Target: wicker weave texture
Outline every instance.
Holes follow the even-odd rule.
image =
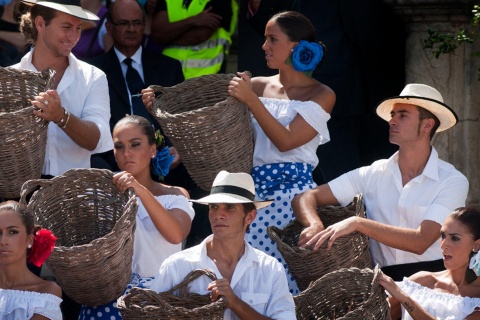
[[[35,214],[36,223],[51,230],[58,238],[56,246],[47,262],[58,283],[68,296],[78,303],[92,306],[104,304],[116,299],[123,293],[130,280],[134,241],[135,219],[138,207],[134,192],[130,189],[122,195],[112,181],[112,172],[100,169],[71,169],[64,174],[49,180],[40,179],[27,181],[22,187],[21,200],[25,204],[26,195],[39,186],[38,190],[34,192],[27,206]]]
[[[51,88],[54,82],[54,71],[48,68],[41,73],[31,71],[0,67],[0,144],[2,148],[0,155],[0,198],[19,198],[21,185],[27,180],[40,178],[42,172],[45,156],[48,122],[32,114],[34,108],[30,101],[41,92]]]
[[[166,135],[170,138],[181,156],[182,160],[190,175],[199,187],[205,190],[210,190],[213,181],[218,172],[222,170],[233,172],[251,172],[253,157],[253,133],[248,108],[236,99],[228,95],[227,87],[234,74],[214,74],[186,80],[182,83],[172,87],[151,86],[158,95],[152,107],[152,113],[159,122]]]
[[[304,291],[294,298],[296,307],[297,319],[302,320],[308,320],[312,319],[325,320],[341,319],[346,320],[383,320],[390,319],[390,311],[385,292],[378,282],[378,277],[380,270],[377,265],[374,270],[367,268],[363,269],[355,268],[344,268],[327,274],[314,282]]]
[[[368,268],[372,266],[369,250],[368,237],[358,232],[353,233],[336,239],[331,249],[327,251],[327,242],[323,243],[318,250],[314,251],[309,248],[298,247],[297,244],[300,233],[305,229],[297,220],[294,220],[282,230],[273,226],[267,228],[267,232],[271,239],[274,240],[300,290],[305,290],[309,285],[313,281],[332,271],[342,268],[356,267],[359,268]],[[362,196],[359,195],[354,198],[353,202],[346,207],[338,206],[326,206],[320,207],[317,211],[325,227],[326,227],[350,217],[354,216],[365,217],[365,209],[363,203]]]
[[[206,320],[221,320],[224,316],[226,302],[222,298],[215,302],[211,302],[209,295],[202,295],[195,293],[189,292],[188,284],[199,277],[204,275],[209,277],[212,281],[216,279],[215,274],[209,270],[197,269],[189,273],[184,280],[166,292],[158,293],[149,289],[132,288],[130,292],[118,299],[117,306],[124,320],[146,319],[171,320],[189,319]]]

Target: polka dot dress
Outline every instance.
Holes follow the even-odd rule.
[[[275,226],[282,229],[295,218],[290,204],[294,196],[316,186],[312,178],[312,166],[304,163],[279,163],[260,166],[253,168],[252,173],[252,177],[254,178],[257,197],[263,200],[269,199],[274,201],[270,206],[257,210],[257,215],[255,220],[250,226],[249,230],[246,235],[246,241],[254,247],[276,258],[285,268],[289,285],[289,289],[292,295],[298,295],[300,292],[293,277],[290,274],[286,263],[278,250],[274,241],[270,239],[266,231],[268,226]]]
[[[122,319],[120,312],[117,308],[117,302],[116,300],[107,304],[99,306],[82,306],[80,311],[79,320],[117,320]],[[143,278],[136,274],[132,274],[132,277],[130,283],[124,293],[125,295],[129,292],[132,287],[149,288],[153,277]]]

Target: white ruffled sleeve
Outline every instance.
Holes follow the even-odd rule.
[[[60,305],[62,299],[54,295],[46,293],[40,293],[28,291],[14,290],[0,289],[0,319],[5,320],[17,320],[30,319],[34,314],[38,314],[53,320],[62,320],[62,315]]]
[[[299,114],[305,119],[305,121],[317,131],[320,137],[320,141],[319,144],[323,144],[330,141],[329,130],[328,132],[327,122],[331,117],[320,105],[315,102],[311,101],[304,101],[306,102],[292,104],[292,106],[295,110]]]

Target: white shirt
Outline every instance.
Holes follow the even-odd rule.
[[[398,151],[390,158],[377,161],[371,165],[353,170],[335,179],[328,183],[334,195],[341,205],[346,205],[353,200],[355,194],[362,193],[368,218],[378,222],[402,228],[417,229],[423,220],[431,220],[441,225],[450,212],[454,209],[465,205],[469,185],[467,178],[450,164],[439,159],[437,151],[433,147],[429,159],[423,172],[403,186],[400,170],[398,164]],[[439,239],[421,255],[389,247],[374,240],[370,239],[370,250],[374,261],[382,267],[393,265],[442,259]]]
[[[245,241],[245,252],[237,264],[230,284],[235,294],[241,299],[262,315],[275,319],[296,320],[295,307],[292,295],[289,293],[287,281],[283,266],[275,259],[252,247]],[[172,255],[162,265],[158,274],[153,281],[150,289],[160,292],[165,292],[182,281],[188,273],[196,269],[210,269],[214,271],[218,279],[223,278],[216,265],[207,255],[206,244],[212,239],[213,235],[209,235],[201,244]],[[206,289],[211,281],[209,277],[203,276],[189,283],[190,292],[195,292],[201,294],[211,293]],[[224,320],[239,319],[231,310],[226,309]]]
[[[165,259],[182,249],[182,244],[173,244],[167,241],[159,232],[153,223],[140,198],[137,198],[138,204],[138,211],[136,217],[136,225],[134,243],[134,249],[132,267],[132,272],[142,277],[153,277],[158,274],[158,270]],[[184,195],[162,195],[155,198],[168,210],[179,209],[187,213],[192,221],[195,215],[192,204]]]
[[[404,278],[403,282],[397,282],[400,288],[415,301],[419,304],[431,315],[436,319],[449,320],[463,320],[477,309],[480,308],[480,298],[464,297],[428,288],[421,285],[406,278]],[[402,307],[402,320],[413,320],[409,313]]]
[[[100,137],[95,149],[90,151],[79,146],[61,129],[54,122],[48,124],[46,153],[44,166],[42,173],[48,175],[57,176],[72,168],[90,168],[90,158],[91,154],[104,152],[113,149],[113,143],[109,125],[110,113],[110,104],[107,79],[102,70],[75,58],[71,53],[68,58],[69,64],[57,88],[63,107],[78,118],[95,123],[100,130]],[[24,56],[18,64],[11,66],[18,69],[25,69],[38,72],[32,63],[33,49]]]
[[[62,299],[54,295],[46,293],[40,293],[28,291],[4,289],[0,289],[0,320],[25,320],[30,319],[34,314],[38,314],[52,320],[62,320],[62,315],[60,305]]]
[[[316,152],[318,145],[326,143],[330,140],[327,123],[331,116],[321,108],[323,107],[312,101],[303,101],[260,97],[260,99],[272,116],[284,126],[286,126],[299,114],[304,118],[306,122],[318,132],[317,136],[310,141],[303,145],[294,149],[281,153],[264,132],[257,121],[252,115],[251,119],[254,132],[255,144],[253,162],[253,167],[274,163],[290,162],[295,163],[306,163],[316,167],[319,161]]]

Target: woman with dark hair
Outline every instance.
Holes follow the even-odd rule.
[[[131,281],[127,288],[127,292],[133,287],[149,288],[152,280],[157,273],[162,262],[172,254],[178,252],[182,249],[182,243],[186,238],[190,230],[194,212],[192,205],[189,201],[189,194],[185,189],[166,185],[153,181],[152,174],[166,176],[173,160],[168,147],[164,145],[163,137],[155,132],[150,122],[141,116],[134,115],[125,117],[118,121],[113,130],[114,153],[117,164],[121,171],[113,176],[113,182],[122,193],[128,188],[133,188],[137,197],[139,207],[137,212]],[[121,319],[121,315],[116,307],[116,301],[102,306],[83,306],[80,315],[79,319]]]
[[[285,227],[294,217],[291,207],[291,201],[296,194],[303,192],[316,186],[312,177],[312,170],[319,164],[316,152],[318,146],[330,140],[327,124],[336,99],[335,93],[327,86],[312,78],[312,73],[319,67],[325,56],[325,46],[316,40],[316,31],[310,21],[299,12],[288,11],[275,14],[266,25],[265,41],[262,47],[265,52],[266,62],[269,68],[278,69],[278,74],[270,77],[257,77],[250,79],[246,73],[240,72],[232,79],[228,88],[228,92],[246,105],[251,111],[255,137],[255,145],[252,175],[255,181],[256,195],[259,199],[274,199],[274,203],[268,207],[258,210],[256,219],[246,236],[248,242],[254,247],[278,259],[286,269],[291,293],[295,295],[299,293],[295,281],[288,273],[288,268],[276,246],[268,237],[265,229],[271,225],[281,228]]]
[[[63,318],[60,308],[61,298],[61,289],[56,283],[39,278],[28,269],[27,260],[39,266],[48,258],[55,244],[56,239],[49,230],[35,228],[32,214],[22,205],[15,201],[8,201],[0,204],[0,320],[11,320],[32,319],[37,320],[46,319],[59,320]]]
[[[429,272],[425,271],[419,272],[397,283],[382,273],[380,277],[380,283],[390,294],[389,300],[391,307],[391,313],[392,319],[400,319],[404,320],[411,319],[465,319],[469,320],[480,319],[480,259],[480,210],[469,207],[462,207],[454,210],[443,223],[440,234],[444,263],[446,270],[438,272]]]

